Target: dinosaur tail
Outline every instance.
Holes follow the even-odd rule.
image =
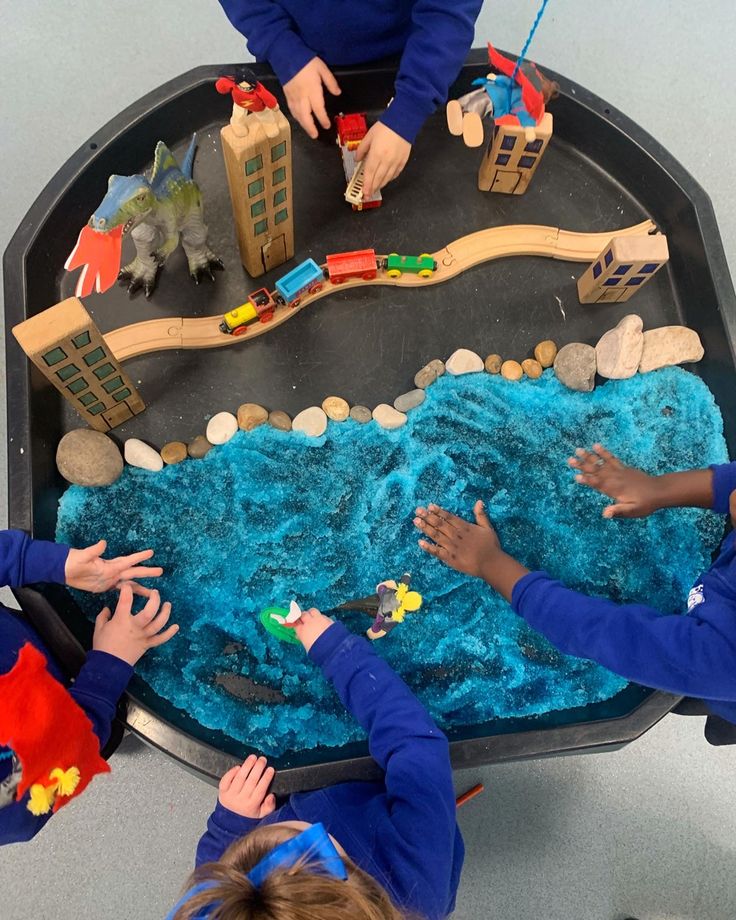
[[[184,158],[182,165],[182,172],[185,177],[189,179],[193,179],[193,163],[196,151],[196,131],[192,136],[191,141]]]

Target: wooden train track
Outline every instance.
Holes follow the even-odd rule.
[[[275,328],[312,303],[335,292],[366,285],[388,285],[418,287],[444,282],[483,262],[513,256],[537,256],[576,262],[592,262],[613,237],[643,235],[656,230],[654,223],[648,220],[624,229],[593,233],[574,232],[543,225],[508,225],[484,229],[456,240],[432,255],[437,263],[437,271],[429,278],[420,278],[413,274],[403,274],[397,279],[380,274],[372,280],[354,278],[336,285],[326,280],[320,292],[303,296],[297,308],[278,307],[272,321],[266,324],[257,323],[250,327],[245,335],[237,337],[222,333],[219,328],[222,314],[198,318],[172,316],[140,322],[115,329],[103,336],[117,361],[122,362],[147,353],[170,349],[193,349],[223,347],[250,340]]]

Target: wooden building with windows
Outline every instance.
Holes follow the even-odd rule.
[[[291,130],[288,121],[279,108],[253,113],[234,104],[231,122],[221,129],[222,147],[242,264],[251,277],[257,277],[294,257],[292,182]]]
[[[627,237],[614,237],[578,280],[577,285],[580,304],[604,302],[625,302],[648,281],[668,260],[669,255],[666,235],[659,233]]]
[[[71,297],[15,326],[12,332],[29,359],[65,398],[91,427],[104,432],[131,418],[144,410],[145,405],[132,383],[112,354],[101,333],[79,299]]]

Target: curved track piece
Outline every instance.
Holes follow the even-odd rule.
[[[374,279],[351,278],[335,286],[327,280],[319,292],[303,296],[298,308],[278,307],[270,324],[256,324],[246,335],[237,337],[222,333],[219,329],[222,314],[198,318],[166,317],[125,326],[108,332],[104,337],[115,358],[121,362],[143,354],[161,350],[181,348],[191,349],[221,347],[247,341],[276,327],[309,304],[332,293],[354,287],[370,285],[390,285],[416,287],[441,283],[480,263],[500,258],[515,256],[537,256],[577,262],[592,262],[612,237],[644,235],[656,229],[654,223],[648,220],[631,227],[599,233],[574,232],[541,225],[508,225],[484,229],[458,239],[432,255],[439,266],[431,278],[420,278],[413,274],[402,274],[398,279],[380,275]]]

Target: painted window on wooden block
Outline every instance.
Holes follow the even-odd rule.
[[[84,360],[87,365],[91,366],[97,363],[101,360],[107,357],[105,350],[101,347],[98,347],[85,355],[84,356]]]
[[[645,263],[638,271],[643,274],[650,274],[657,270],[659,263]]]
[[[632,269],[632,264],[622,264],[615,269],[614,274],[621,276],[626,274]]]
[[[266,209],[265,199],[261,199],[250,206],[250,211],[251,217],[256,217],[264,213]]]
[[[535,156],[526,155],[519,158],[518,164],[520,168],[529,168],[533,167],[537,160]]]
[[[285,156],[286,152],[286,142],[284,141],[274,146],[271,150],[271,159],[273,163]]]
[[[57,347],[43,354],[43,359],[47,366],[53,366],[63,360],[67,357],[66,352],[61,347]]]
[[[635,286],[639,285],[644,282],[647,278],[640,276],[636,276],[631,278],[626,282],[627,286]]]
[[[121,376],[116,376],[116,377],[104,383],[103,386],[106,392],[111,393],[118,388],[123,385],[123,380]]]
[[[84,331],[72,339],[74,346],[78,349],[90,344],[91,340],[91,336],[89,331]]]
[[[253,181],[248,184],[248,196],[253,197],[263,192],[265,183],[263,177]]]
[[[73,364],[69,364],[56,372],[58,377],[63,381],[67,380],[74,375],[79,372],[79,368]]]
[[[286,208],[285,208],[275,213],[274,220],[275,224],[278,224],[284,221],[288,218],[288,212]]]
[[[513,150],[516,142],[516,138],[511,135],[505,135],[502,140],[501,145],[501,149],[506,150]]]
[[[508,164],[510,158],[510,154],[499,154],[496,159],[496,165],[504,166]]]
[[[273,201],[273,205],[276,206],[283,203],[286,199],[287,195],[286,189],[280,189],[274,194]]]
[[[285,181],[286,175],[286,167],[280,167],[273,171],[272,180],[272,184],[277,185]]]
[[[616,277],[611,277],[603,282],[604,286],[615,286],[619,284],[620,278]]]
[[[83,406],[87,407],[96,402],[98,398],[95,394],[91,393],[86,393],[79,397],[79,401]]]
[[[525,148],[524,148],[526,152],[534,153],[538,153],[541,149],[543,144],[543,140],[539,139],[533,141],[526,144]]]
[[[72,394],[77,394],[84,390],[88,388],[89,384],[85,379],[80,377],[67,386],[67,388]]]
[[[128,388],[123,388],[125,389],[119,391],[119,392],[114,394],[113,397],[116,402],[120,402],[127,398],[131,395],[131,390]]]
[[[115,372],[115,367],[111,363],[107,363],[99,367],[94,370],[94,374],[98,379],[102,380],[108,377]]]
[[[592,271],[593,276],[596,280],[600,276],[602,272],[602,268],[599,262],[596,262],[593,264]]]
[[[245,164],[245,172],[246,176],[252,175],[262,169],[263,163],[261,154],[257,154],[256,156],[247,160]]]
[[[611,250],[609,250],[605,253],[604,258],[604,260],[606,267],[610,266],[610,265],[613,260],[613,256]]]
[[[90,414],[95,416],[99,414],[105,410],[105,406],[102,402],[98,402],[96,405],[92,406],[87,410]]]
[[[254,225],[254,235],[258,236],[266,232],[268,227],[268,223],[267,219],[258,221]]]

